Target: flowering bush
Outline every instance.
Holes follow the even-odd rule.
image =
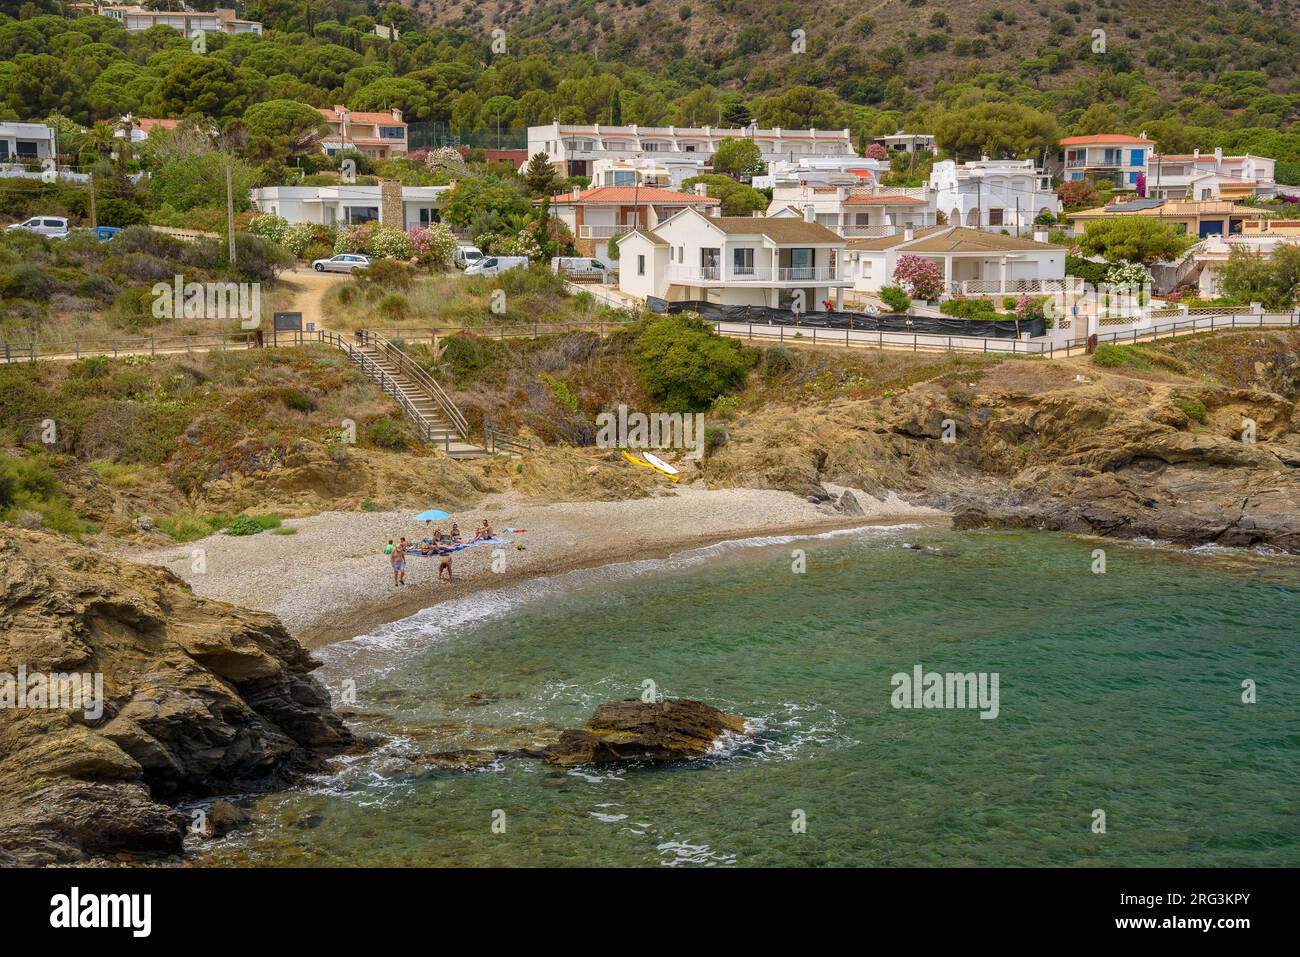
[[[434,269],[447,269],[451,267],[456,238],[449,227],[441,223],[434,223],[427,227],[412,227],[407,234],[415,258],[421,263]]]
[[[526,230],[517,235],[499,237],[493,246],[494,252],[504,255],[517,256],[526,256],[532,261],[538,261],[542,256],[542,251],[535,235]]]
[[[1148,284],[1152,279],[1148,269],[1139,263],[1124,261],[1120,261],[1111,266],[1106,272],[1106,282],[1112,285],[1123,285],[1132,286]]]
[[[414,251],[412,242],[406,233],[394,227],[381,226],[371,235],[365,251],[373,256],[401,261],[411,260]]]
[[[864,156],[875,160],[883,160],[887,157],[888,153],[886,149],[882,144],[877,143],[873,143],[865,149]]]
[[[369,222],[356,226],[340,229],[335,239],[334,250],[335,254],[346,253],[362,253],[366,252],[371,238],[378,228],[378,223]]]
[[[1061,183],[1056,192],[1062,203],[1063,208],[1067,211],[1094,206],[1100,202],[1100,196],[1095,187],[1088,180],[1072,180]]]
[[[250,232],[278,244],[284,245],[284,236],[290,225],[284,218],[272,213],[259,213],[251,219],[248,228]]]
[[[1029,321],[1043,317],[1045,297],[1033,297],[1022,294],[1016,302],[1014,310],[1016,317],[1022,321]]]
[[[441,148],[428,150],[424,160],[425,166],[431,171],[436,172],[444,169],[458,176],[467,172],[467,168],[464,158],[458,150],[453,147],[443,147]]]
[[[1135,181],[1135,190],[1138,197],[1145,197],[1146,193],[1146,175],[1142,172],[1138,172]]]
[[[913,299],[929,300],[937,298],[943,292],[943,276],[938,264],[931,260],[915,254],[902,254],[898,260],[892,277],[903,285]]]

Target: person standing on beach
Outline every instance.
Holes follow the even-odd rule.
[[[455,550],[450,546],[439,545],[439,550],[441,557],[438,573],[438,577],[441,581],[443,570],[445,569],[447,573],[447,580],[452,583],[452,552]]]
[[[406,545],[404,537],[397,546],[393,547],[389,557],[394,575],[394,587],[404,586],[405,581]]]

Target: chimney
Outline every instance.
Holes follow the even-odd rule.
[[[1198,160],[1200,157],[1200,152],[1199,148],[1195,149],[1193,154],[1194,160]]]
[[[803,209],[805,222],[811,223],[815,222],[814,206],[810,204],[806,204]]]
[[[401,109],[395,107],[391,109],[391,115],[393,116],[394,120],[399,122],[402,120],[403,114]]]
[[[705,197],[707,196],[707,185],[704,183],[696,183],[694,187],[695,194],[698,196]]]
[[[1034,240],[1037,242],[1046,244],[1049,240],[1049,230],[1046,228],[1035,228],[1034,235]]]
[[[989,156],[986,154],[981,154],[980,162],[985,163],[989,162]]]
[[[1221,162],[1223,158],[1223,150],[1221,147],[1215,149],[1214,153],[1216,162]]]
[[[914,233],[914,229],[910,224],[904,228],[904,232],[903,234],[905,243],[913,240],[915,235]]]
[[[582,191],[582,187],[576,184],[572,187],[572,197],[575,202],[581,199]]]

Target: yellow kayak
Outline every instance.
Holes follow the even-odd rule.
[[[640,457],[623,450],[622,454],[629,462],[652,470],[662,475],[675,483],[679,481],[680,476],[669,472]]]

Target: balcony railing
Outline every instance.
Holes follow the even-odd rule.
[[[1077,277],[1067,276],[1063,278],[1009,279],[1004,281],[1000,279],[954,281],[949,284],[949,294],[957,296],[976,296],[994,294],[1036,294],[1074,292],[1082,291],[1083,281]]]
[[[812,283],[841,281],[838,267],[820,266],[792,267],[750,266],[694,266],[668,265],[665,275],[668,282],[687,283],[720,282],[729,283]]]
[[[918,230],[926,227],[883,225],[860,225],[846,224],[838,230],[845,238],[874,238],[901,235],[908,229]]]
[[[579,226],[579,239],[610,239],[624,234],[631,231],[635,226],[623,224],[619,225],[585,225]]]

